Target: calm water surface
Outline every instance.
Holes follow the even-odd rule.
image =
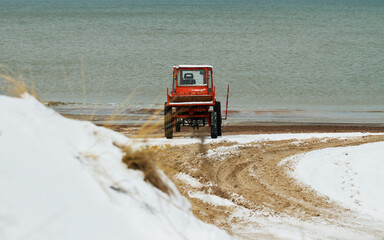
[[[241,112],[234,114],[236,120],[253,119],[264,121],[306,121],[365,122],[384,123],[384,1],[309,1],[282,1],[245,1],[183,2],[176,4],[170,2],[124,3],[113,2],[81,3],[29,2],[17,4],[11,1],[0,3],[0,61],[2,72],[13,71],[13,75],[23,74],[28,83],[32,78],[40,98],[46,101],[56,101],[76,103],[99,104],[99,114],[107,113],[130,96],[129,104],[133,108],[152,108],[161,107],[166,99],[166,88],[171,85],[172,65],[177,64],[210,64],[214,66],[214,76],[218,97],[224,101],[227,83],[231,85],[230,108]],[[76,105],[60,106],[61,111],[76,113],[80,107]],[[4,93],[5,83],[0,81],[0,91]]]

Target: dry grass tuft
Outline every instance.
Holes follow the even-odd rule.
[[[151,116],[140,128],[138,134],[133,138],[144,138],[149,136],[162,127],[163,123],[163,119],[157,120],[158,121],[154,120],[159,116],[162,111],[162,109],[159,109],[155,111]]]
[[[16,97],[20,97],[24,94],[26,93],[30,93],[29,89],[24,80],[20,76],[20,79],[17,79],[8,75],[0,74],[0,79],[4,79],[6,81],[7,85],[8,91],[12,96]],[[37,99],[37,97],[34,91],[30,94],[34,95]]]
[[[127,146],[117,146],[122,150],[124,154],[122,161],[126,164],[128,168],[142,171],[144,174],[144,180],[148,182],[168,195],[173,193],[170,187],[165,183],[161,177],[153,160],[153,150],[148,149],[144,149],[135,151],[133,151],[131,147]]]

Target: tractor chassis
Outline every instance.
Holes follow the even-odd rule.
[[[209,106],[191,106],[189,107],[176,107],[175,109],[175,113],[173,114],[174,122],[174,126],[178,125],[176,124],[180,124],[183,126],[191,126],[191,127],[199,129],[199,127],[203,127],[208,124],[209,126],[210,122],[210,119]]]
[[[193,129],[198,129],[207,125],[211,127],[211,137],[216,138],[217,136],[221,136],[221,115],[220,102],[216,101],[216,103],[211,105],[199,105],[177,106],[172,106],[172,103],[170,104],[165,103],[164,111],[165,121],[165,132],[167,138],[173,138],[173,128],[175,128],[176,132],[180,132],[180,127],[182,126],[193,127]],[[212,118],[216,123],[212,124]],[[214,118],[213,118],[212,114],[214,113]]]

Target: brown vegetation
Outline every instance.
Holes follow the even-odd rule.
[[[142,171],[144,174],[144,180],[148,182],[165,193],[168,194],[172,194],[172,191],[168,185],[164,182],[159,173],[158,169],[155,165],[153,158],[153,152],[149,149],[143,149],[134,151],[131,147],[127,146],[119,146],[122,151],[123,151],[124,155],[122,161],[126,164],[128,168]]]
[[[34,91],[33,86],[32,88],[28,88],[23,78],[21,77],[18,79],[15,78],[7,75],[1,74],[0,75],[0,79],[4,79],[6,81],[7,85],[7,89],[10,94],[15,97],[20,97],[25,93],[29,93],[36,97],[38,100],[37,95]]]

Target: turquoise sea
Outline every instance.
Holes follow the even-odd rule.
[[[226,85],[230,84],[230,110],[237,111],[228,117],[232,121],[332,122],[384,124],[384,1],[354,0],[295,0],[249,1],[102,1],[16,0],[12,1],[0,0],[0,56],[1,72],[15,76],[23,75],[27,83],[33,81],[36,91],[42,100],[67,103],[55,107],[61,112],[80,113],[84,110],[84,105],[97,107],[97,114],[110,114],[113,109],[130,97],[126,109],[134,109],[161,108],[166,98],[166,88],[171,85],[172,66],[176,64],[210,64],[214,66],[214,77],[218,98],[224,103],[226,94]],[[0,92],[6,94],[4,79],[0,81]]]

